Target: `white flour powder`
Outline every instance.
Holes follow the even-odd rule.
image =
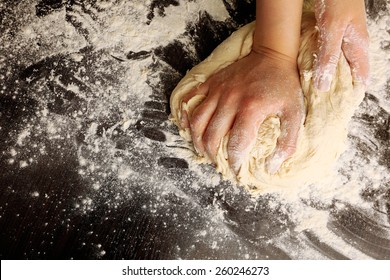
[[[192,155],[178,135],[171,133],[172,126],[167,120],[159,126],[168,140],[162,143],[143,138],[134,127],[141,116],[144,102],[152,100],[153,91],[149,83],[160,83],[158,73],[152,73],[149,66],[155,62],[153,55],[137,61],[126,61],[125,54],[130,52],[149,51],[178,38],[186,44],[186,39],[182,36],[188,23],[196,21],[200,10],[205,9],[214,19],[223,21],[229,16],[221,0],[188,2],[178,7],[170,6],[165,9],[165,17],[156,14],[154,19],[149,25],[146,17],[148,1],[126,1],[122,4],[115,5],[108,1],[99,3],[109,9],[92,17],[75,9],[71,13],[89,33],[87,38],[80,35],[69,22],[65,21],[65,10],[61,9],[43,18],[32,17],[35,5],[28,1],[20,5],[21,9],[32,12],[19,20],[20,26],[15,32],[16,48],[6,44],[2,48],[9,50],[0,54],[1,68],[10,61],[14,63],[27,66],[44,58],[60,54],[71,54],[65,65],[91,59],[82,65],[91,65],[90,70],[82,66],[74,74],[74,82],[64,83],[60,74],[53,71],[47,76],[51,84],[64,90],[73,92],[85,104],[66,114],[56,114],[47,109],[50,99],[47,86],[42,82],[31,83],[33,97],[40,105],[32,118],[25,121],[24,129],[12,131],[12,136],[15,140],[7,151],[8,163],[23,168],[33,167],[40,159],[49,152],[48,145],[66,155],[68,150],[73,147],[80,131],[84,133],[83,144],[77,145],[78,173],[90,188],[88,194],[78,198],[74,205],[75,210],[87,214],[94,209],[105,192],[113,194],[104,202],[111,208],[119,207],[123,202],[131,200],[134,194],[140,190],[163,198],[173,193],[196,207],[200,207],[192,195],[205,186],[216,188],[224,182],[209,166],[199,166],[191,160]],[[368,187],[378,190],[388,188],[390,180],[389,168],[380,163],[382,144],[373,138],[370,124],[362,123],[360,116],[379,111],[377,103],[365,101],[359,109],[350,126],[349,148],[339,160],[334,176],[321,184],[303,189],[294,189],[272,195],[268,203],[269,209],[278,209],[295,224],[294,229],[289,230],[270,241],[286,251],[294,258],[324,258],[321,254],[304,244],[291,242],[291,236],[295,235],[301,241],[305,239],[303,232],[308,229],[315,233],[323,242],[351,258],[370,258],[328,229],[329,209],[336,203],[337,210],[351,204],[370,213],[373,204],[362,199],[361,193]],[[369,19],[371,80],[368,92],[377,98],[382,109],[390,114],[390,96],[388,88],[390,61],[389,35],[390,17],[388,4],[387,12],[381,12],[376,19]],[[210,248],[219,248],[225,241],[217,236],[234,239],[234,234],[227,228],[223,210],[216,204],[205,213],[211,222],[198,232],[198,239],[210,238]],[[188,159],[189,172],[175,175],[174,170],[155,169],[156,150],[163,155]],[[221,197],[239,195],[244,192],[233,185],[221,189]],[[102,51],[96,58],[88,58],[77,50],[91,45],[97,52]],[[157,203],[158,197],[155,202],[145,203],[144,207],[152,214],[167,206]],[[371,153],[362,153],[355,139],[368,146]],[[24,49],[29,49],[29,56],[13,61]],[[126,149],[118,149],[118,139],[126,138]],[[123,59],[123,63],[111,64],[112,56]],[[31,195],[35,197],[46,195],[35,191]],[[1,93],[8,92],[9,88],[2,86]],[[104,77],[115,75],[113,82]],[[17,90],[13,93],[15,99],[20,98]],[[257,204],[257,198],[250,198],[253,204]],[[86,85],[90,90],[82,89],[80,85]],[[103,256],[108,249],[99,251]],[[15,81],[16,85],[26,81]],[[378,117],[377,122],[385,121]]]

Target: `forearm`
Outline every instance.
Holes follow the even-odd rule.
[[[284,59],[288,60],[294,63],[296,62],[299,46],[301,20],[303,0],[256,0],[256,24],[254,37],[253,50],[256,52],[267,52],[269,51]]]

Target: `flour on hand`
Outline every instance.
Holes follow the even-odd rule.
[[[336,73],[329,92],[317,92],[313,87],[312,71],[318,39],[318,31],[315,27],[316,22],[313,13],[305,12],[302,18],[301,43],[298,60],[302,89],[304,94],[306,106],[306,119],[300,130],[297,149],[293,156],[283,163],[276,175],[268,173],[265,159],[273,153],[280,133],[280,122],[278,117],[272,116],[266,119],[259,129],[256,143],[241,166],[239,173],[236,175],[231,169],[228,162],[227,144],[229,139],[229,132],[222,140],[217,154],[216,169],[229,179],[237,182],[253,192],[263,192],[283,188],[301,187],[319,181],[331,172],[336,161],[345,148],[348,123],[364,96],[364,87],[352,79],[350,67],[342,54],[339,60]],[[180,133],[185,139],[191,142],[191,135],[189,129],[180,126],[181,110],[184,109],[190,118],[193,111],[203,100],[205,96],[195,96],[184,104],[182,100],[192,88],[196,87],[221,69],[242,58],[250,53],[253,39],[254,23],[250,23],[235,32],[226,40],[216,48],[208,58],[188,72],[175,89],[172,94],[170,102],[172,114],[171,119],[179,127]],[[210,162],[209,158],[200,158],[200,162]]]

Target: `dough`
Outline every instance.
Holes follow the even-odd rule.
[[[301,128],[299,133],[297,149],[293,156],[284,163],[276,174],[272,175],[268,173],[265,167],[265,159],[274,150],[280,131],[279,118],[270,116],[260,127],[255,145],[241,167],[239,174],[236,176],[229,167],[227,156],[227,145],[229,134],[224,137],[218,150],[216,169],[227,178],[237,182],[255,193],[277,188],[298,187],[317,182],[328,175],[340,155],[345,149],[348,123],[357,107],[364,97],[364,90],[362,86],[352,80],[351,71],[346,59],[342,55],[338,63],[338,67],[330,91],[325,93],[318,92],[313,88],[312,69],[318,34],[313,13],[305,12],[302,21],[301,41],[298,62],[302,87],[305,99],[307,113],[305,122]],[[214,50],[210,56],[204,61],[190,70],[173,91],[170,102],[171,110],[171,118],[179,128],[181,134],[187,141],[191,141],[190,130],[179,127],[180,108],[187,110],[189,117],[196,106],[200,104],[204,97],[200,96],[195,96],[185,104],[180,101],[192,88],[207,80],[209,76],[250,53],[254,28],[254,21],[235,32]],[[206,158],[200,158],[201,162],[211,162]]]

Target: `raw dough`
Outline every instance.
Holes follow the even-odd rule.
[[[362,86],[352,80],[350,68],[343,55],[340,59],[335,78],[329,92],[325,93],[316,92],[313,87],[312,74],[312,69],[318,34],[313,13],[307,12],[303,14],[300,50],[298,60],[302,88],[304,93],[307,112],[305,124],[301,126],[296,153],[282,165],[278,173],[274,175],[269,174],[265,168],[265,159],[274,150],[280,131],[278,117],[270,117],[260,127],[255,145],[236,176],[229,167],[227,156],[227,143],[230,135],[225,136],[219,148],[216,169],[226,177],[241,184],[254,192],[264,191],[281,187],[298,187],[313,183],[328,175],[337,159],[344,150],[347,134],[347,125],[357,107],[364,97],[364,91]],[[250,53],[254,28],[253,22],[233,33],[230,37],[217,47],[207,59],[189,71],[173,91],[170,102],[171,108],[171,118],[179,128],[181,134],[186,140],[191,141],[190,130],[181,128],[179,123],[181,107],[187,110],[189,117],[192,112],[203,100],[204,96],[195,96],[186,104],[180,102],[192,88],[207,80],[209,76]],[[210,160],[206,158],[202,158],[204,163]]]

